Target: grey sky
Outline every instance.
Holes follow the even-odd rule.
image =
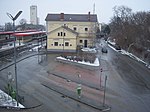
[[[33,5],[37,5],[38,9],[38,17],[40,18],[40,22],[41,24],[45,24],[45,19],[47,14],[50,13],[62,13],[60,12],[69,13],[79,13],[84,14],[89,12],[93,13],[93,6],[95,2],[95,12],[98,16],[98,18],[99,22],[103,22],[108,23],[110,19],[113,15],[113,11],[112,8],[117,5],[118,6],[123,5],[127,6],[133,10],[133,12],[140,11],[150,11],[150,0],[73,0],[75,1],[71,0],[0,0],[0,25],[4,25],[7,22],[11,22],[11,21],[6,14],[6,12],[8,12],[14,15],[20,10],[24,11],[23,12],[18,19],[17,21],[17,25],[20,19],[25,18],[29,24],[30,20],[30,6]]]

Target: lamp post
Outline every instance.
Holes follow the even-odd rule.
[[[19,106],[18,99],[18,90],[17,77],[17,71],[16,58],[16,44],[15,40],[16,42],[16,38],[14,35],[14,57],[15,71],[15,80],[16,92],[16,96],[17,106]],[[19,11],[14,18],[10,13],[7,13],[8,17],[13,21],[13,31],[15,34],[15,20],[17,20],[17,19],[20,15],[22,12],[23,11]]]

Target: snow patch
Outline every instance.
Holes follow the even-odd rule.
[[[116,50],[115,48],[108,44],[108,46],[114,50],[114,51],[119,52],[122,54],[126,55],[136,60],[141,62],[147,66],[149,69],[150,67],[150,65],[146,65],[148,64],[141,59],[131,53],[128,52],[124,50]]]
[[[97,52],[95,48],[84,48],[80,50],[84,51],[82,52],[87,52],[96,53]]]
[[[99,61],[97,57],[94,62],[94,63],[87,62],[83,61],[77,61],[79,62],[71,60],[67,60],[66,58],[62,57],[56,57],[56,59],[66,60],[72,62],[81,64],[91,66],[99,66]]]
[[[13,107],[26,108],[24,106],[19,103],[19,106],[17,106],[17,102],[15,99],[11,99],[13,98],[1,90],[0,91],[0,106],[6,106]]]

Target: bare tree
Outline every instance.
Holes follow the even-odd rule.
[[[13,24],[10,22],[6,23],[5,24],[5,31],[13,31]]]
[[[131,31],[130,26],[129,28],[130,21],[130,17],[132,14],[132,9],[129,8],[125,6],[116,6],[113,8],[114,12],[114,16],[111,20],[110,26],[111,28],[111,36],[115,36],[114,37],[116,41],[116,43],[118,43],[122,48],[127,49],[127,47],[128,47],[131,42],[132,44],[132,39],[129,34]]]
[[[150,48],[150,12],[140,12],[132,13],[132,9],[129,8],[125,6],[116,6],[112,9],[114,10],[114,16],[113,16],[109,25],[111,29],[111,34],[110,32],[111,37],[113,37],[116,41],[116,43],[120,45],[123,49],[128,50],[133,50],[129,52],[135,51],[132,53],[134,53],[140,57],[144,57],[144,56]]]
[[[21,30],[25,30],[26,28],[27,20],[26,19],[22,19],[18,22],[20,23]]]

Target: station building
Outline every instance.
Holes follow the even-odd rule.
[[[94,46],[94,42],[96,37],[96,33],[98,26],[97,14],[90,14],[90,12],[87,14],[66,14],[62,13],[58,14],[47,14],[47,16],[45,20],[46,21],[47,37],[47,50],[50,51],[57,51],[76,52],[78,46],[83,47],[89,47]]]

